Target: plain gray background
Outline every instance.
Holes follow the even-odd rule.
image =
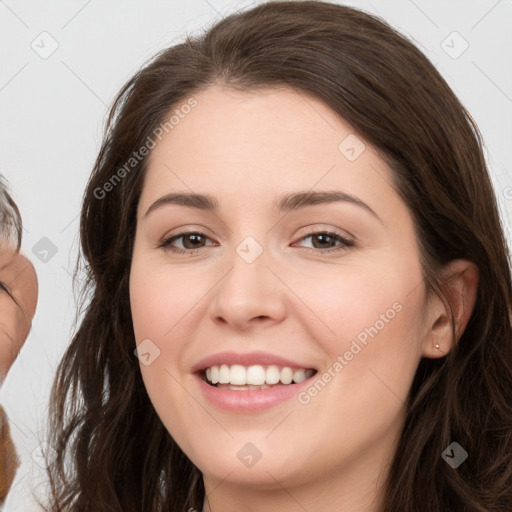
[[[38,510],[30,497],[31,489],[39,489],[44,495],[44,474],[38,454],[45,439],[46,408],[50,386],[59,360],[69,342],[73,327],[75,304],[71,278],[78,250],[78,217],[82,193],[100,144],[104,119],[113,97],[128,78],[158,50],[181,41],[185,33],[194,33],[221,17],[260,2],[217,0],[158,1],[30,1],[0,0],[0,41],[3,57],[0,63],[0,171],[8,180],[22,214],[25,228],[22,249],[33,261],[39,278],[39,302],[31,333],[0,392],[0,400],[9,415],[12,432],[22,463],[5,507],[6,512]],[[486,145],[486,154],[509,238],[509,219],[512,201],[512,0],[435,0],[375,0],[343,2],[379,15],[415,42],[437,67],[479,125]],[[51,248],[47,256],[40,256],[41,247]]]

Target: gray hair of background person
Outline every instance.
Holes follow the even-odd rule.
[[[6,240],[8,244],[14,246],[18,251],[21,245],[22,231],[22,222],[20,213],[15,203],[9,194],[6,181],[1,174],[0,176],[0,243]]]

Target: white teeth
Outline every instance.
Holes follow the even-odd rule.
[[[299,383],[305,380],[306,380],[306,373],[304,369],[298,369],[293,372],[293,380],[295,383]]]
[[[229,377],[229,381],[232,385],[236,385],[241,386],[239,385],[254,384],[248,381],[248,373],[243,366],[239,365],[232,365],[230,370]]]
[[[224,364],[222,364],[219,369],[219,377],[218,382],[221,384],[228,384],[230,381],[230,369],[228,365]]]
[[[280,374],[280,379],[281,383],[285,384],[289,384],[292,382],[293,378],[293,370],[289,367],[283,367]]]
[[[266,371],[262,366],[258,365],[256,366],[249,366],[246,373],[247,377],[247,384],[256,385],[260,386],[265,384],[266,378]]]
[[[265,379],[267,384],[276,384],[279,382],[280,378],[280,372],[278,367],[274,365],[272,365],[267,367],[266,373],[266,377]]]
[[[237,364],[233,365],[221,364],[223,365],[215,365],[206,369],[206,379],[210,383],[226,389],[235,389],[239,390],[248,389],[266,389],[271,385],[275,385],[279,383],[287,385],[293,382],[298,383],[302,382],[313,375],[314,370],[301,368],[297,369],[293,369],[290,367],[282,367],[280,368],[276,365],[270,365],[266,367],[262,365],[253,365],[246,367]]]
[[[214,366],[210,368],[209,368],[211,372],[211,380],[209,379],[212,384],[217,384],[219,381],[219,370],[218,366]],[[207,378],[208,380],[208,376],[207,374]]]

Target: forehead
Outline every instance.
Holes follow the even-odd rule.
[[[293,190],[328,189],[340,189],[353,194],[364,196],[376,205],[390,199],[386,194],[395,195],[394,200],[399,200],[393,188],[391,171],[369,144],[356,134],[354,128],[323,102],[309,95],[288,88],[236,91],[219,87],[212,87],[194,96],[198,105],[184,113],[151,152],[141,203],[142,207],[159,195],[175,190],[214,193],[226,199],[235,198],[242,204],[249,206],[248,200],[273,200],[276,195]],[[181,105],[176,105],[171,111],[179,110]]]
[[[227,163],[242,160],[245,154],[252,157],[259,156],[252,166],[246,161],[247,166],[261,168],[263,162],[277,156],[283,164],[283,151],[287,152],[286,159],[291,165],[298,160],[312,158],[320,165],[318,150],[320,144],[324,151],[323,159],[332,161],[338,152],[338,143],[354,130],[329,107],[316,99],[288,88],[266,89],[255,91],[238,91],[217,87],[212,87],[195,96],[198,105],[179,120],[153,151],[149,162],[153,162],[172,150],[174,157],[185,157],[199,161],[204,158]]]

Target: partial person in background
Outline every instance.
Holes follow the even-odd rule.
[[[27,258],[19,252],[22,234],[22,222],[18,208],[8,193],[4,180],[0,174],[0,387],[17,356],[30,331],[32,319],[35,313],[38,293],[37,278],[34,268]],[[0,511],[11,486],[19,463],[10,433],[8,420],[5,411],[0,406]]]

